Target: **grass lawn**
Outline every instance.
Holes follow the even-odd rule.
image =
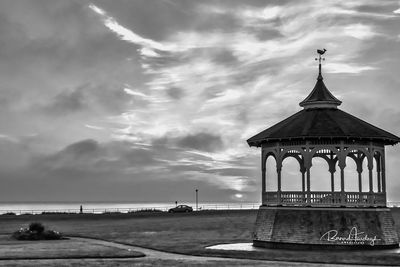
[[[9,235],[0,235],[0,260],[11,259],[59,258],[88,258],[133,257],[139,257],[144,256],[144,254],[129,250],[105,245],[99,242],[78,239],[58,240],[25,241],[20,241],[10,238]]]
[[[180,214],[157,213],[153,214],[94,214],[44,215],[2,216],[0,220],[0,234],[10,233],[21,227],[27,227],[30,222],[41,221],[47,228],[62,232],[66,235],[79,236],[86,236],[132,244],[171,252],[192,253],[201,250],[206,246],[220,243],[241,242],[250,242],[252,229],[256,216],[257,210],[247,211],[209,211]]]
[[[364,252],[330,252],[306,251],[268,250],[260,252],[236,252],[212,250],[206,250],[204,247],[216,244],[225,243],[251,242],[251,235],[257,212],[256,210],[242,210],[238,211],[205,211],[186,214],[170,214],[166,213],[144,214],[100,214],[34,215],[12,216],[0,216],[0,233],[8,234],[22,227],[26,227],[31,222],[40,220],[47,228],[59,231],[69,236],[84,236],[146,247],[171,252],[195,255],[222,256],[258,259],[279,260],[293,260],[309,262],[323,262],[354,263],[361,259],[367,264],[400,264],[400,257],[389,253],[381,257],[383,252],[368,251]],[[400,208],[392,210],[396,223],[398,232],[400,235]]]

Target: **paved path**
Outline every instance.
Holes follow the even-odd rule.
[[[222,261],[231,264],[239,266],[311,266],[315,267],[320,266],[358,266],[356,265],[343,265],[331,264],[309,263],[298,263],[292,262],[272,261],[254,260],[244,259],[237,259],[221,257],[194,256],[172,253],[155,250],[131,245],[128,245],[112,242],[94,239],[84,238],[75,238],[83,241],[92,242],[106,246],[111,246],[117,248],[137,251],[146,254],[146,259],[155,260],[173,260],[181,262],[182,261],[201,263],[205,263],[209,262],[213,264],[214,262],[218,262]],[[143,258],[139,259],[136,259],[135,262],[142,260]]]

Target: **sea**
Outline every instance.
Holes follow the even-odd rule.
[[[175,202],[171,203],[129,203],[123,202],[119,203],[117,202],[113,203],[105,202],[81,202],[77,203],[63,202],[56,203],[40,202],[30,202],[26,203],[0,203],[0,214],[14,214],[18,215],[29,214],[56,213],[80,213],[81,211],[84,213],[94,213],[98,214],[103,213],[111,213],[115,212],[124,213],[140,211],[165,211],[176,206]],[[196,203],[176,203],[179,205],[186,205],[190,206],[195,210],[211,210],[234,209],[259,209],[260,203],[236,203]]]

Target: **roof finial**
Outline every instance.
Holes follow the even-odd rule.
[[[320,80],[322,80],[323,79],[321,71],[321,60],[325,60],[326,59],[321,56],[327,51],[325,48],[323,50],[317,49],[317,53],[319,54],[319,58],[316,58],[314,59],[319,61],[319,74],[317,79]]]

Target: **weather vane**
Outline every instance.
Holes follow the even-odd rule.
[[[321,56],[327,51],[325,48],[323,50],[317,49],[317,53],[319,54],[319,58],[316,58],[314,59],[319,61],[319,72],[318,79],[322,79],[321,68],[321,60],[325,60],[326,59]]]

